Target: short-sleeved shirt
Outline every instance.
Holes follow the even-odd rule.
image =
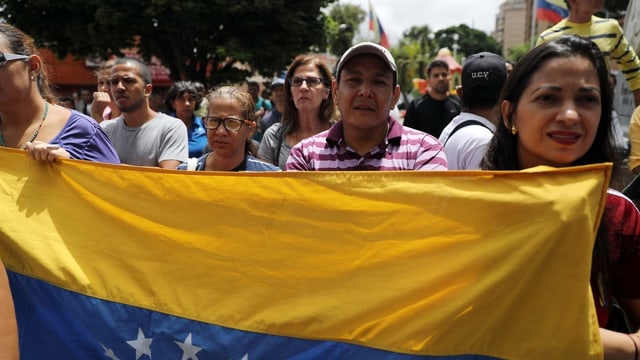
[[[423,132],[405,127],[389,116],[388,122],[389,128],[384,142],[373,148],[362,156],[346,143],[343,136],[343,121],[339,121],[328,130],[301,141],[291,149],[285,170],[309,170],[313,171],[326,170],[447,170],[447,161],[441,143],[434,137]]]
[[[199,157],[204,153],[207,146],[208,145],[206,129],[204,127],[201,116],[195,116],[191,125],[188,129],[188,137],[189,157]]]
[[[483,117],[469,112],[461,112],[458,116],[453,119],[441,133],[439,140],[443,145],[447,160],[449,170],[481,170],[480,164],[489,143],[496,129],[495,125]],[[451,136],[452,131],[461,124],[470,120],[476,121],[482,124],[471,124],[460,128]]]
[[[408,127],[425,132],[437,138],[439,137],[442,131],[449,123],[452,119],[460,113],[461,109],[459,98],[452,95],[448,96],[443,100],[439,100],[432,98],[428,93],[423,96],[412,101],[409,105],[406,112],[403,124]]]
[[[258,155],[262,160],[275,165],[284,170],[286,166],[286,164],[291,148],[284,139],[284,135],[282,132],[282,123],[275,123],[265,132],[258,149]]]
[[[537,45],[550,41],[564,35],[574,34],[585,37],[594,42],[605,56],[609,65],[610,60],[615,60],[624,75],[630,89],[633,91],[640,89],[640,60],[634,50],[628,43],[624,37],[622,29],[616,19],[608,19],[592,16],[590,21],[583,23],[574,23],[565,18],[550,28],[542,32],[537,41]]]
[[[263,116],[259,123],[260,129],[263,134],[266,134],[267,130],[273,125],[281,122],[282,116],[283,115],[278,109],[274,107]]]
[[[282,171],[277,167],[267,163],[260,160],[251,155],[247,154],[244,159],[243,162],[233,169],[231,171],[274,171]],[[206,164],[206,160],[211,153],[207,153],[198,158],[196,166],[194,170],[197,171],[204,171]],[[177,170],[188,170],[188,166],[187,162],[185,162],[180,164],[177,168]]]
[[[60,132],[49,142],[52,144],[58,144],[69,153],[71,158],[75,159],[119,164],[120,161],[116,150],[98,123],[93,119],[75,110],[71,110],[71,115]]]
[[[157,167],[161,161],[172,160],[183,162],[187,161],[188,155],[188,139],[186,126],[181,120],[159,112],[156,116],[139,127],[130,127],[125,124],[123,116],[110,120],[104,121],[100,124],[113,144],[122,163],[132,165]]]
[[[632,172],[635,168],[640,167],[640,107],[637,107],[633,112],[630,119],[629,128],[630,153],[629,158],[629,167]]]

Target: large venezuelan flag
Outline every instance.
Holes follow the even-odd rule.
[[[23,359],[403,359],[597,359],[602,357],[598,329],[588,284],[593,235],[602,209],[610,171],[609,165],[526,172],[438,172],[192,173],[72,161],[50,164],[32,160],[22,151],[0,149],[0,254],[7,265],[16,304]]]

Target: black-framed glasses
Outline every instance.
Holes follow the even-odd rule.
[[[289,81],[292,87],[300,87],[302,86],[304,82],[306,82],[308,87],[315,87],[323,83],[323,79],[319,77],[307,77],[293,76]]]
[[[30,56],[25,55],[6,53],[0,53],[0,67],[4,66],[7,62],[17,60],[21,60],[25,61],[30,58],[28,57]]]
[[[212,116],[205,116],[202,117],[204,128],[211,130],[217,130],[221,123],[222,123],[225,129],[229,131],[236,131],[240,130],[245,120],[239,118],[231,117],[223,118]]]

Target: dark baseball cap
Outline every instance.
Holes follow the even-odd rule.
[[[502,88],[507,78],[506,60],[498,55],[488,52],[481,52],[468,56],[462,66],[461,79],[461,84],[464,93],[471,95],[475,98],[494,99],[497,101]]]

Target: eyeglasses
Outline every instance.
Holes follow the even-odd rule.
[[[241,128],[245,120],[233,117],[221,118],[213,116],[206,116],[202,118],[203,122],[205,128],[211,130],[217,130],[221,123],[222,123],[225,129],[229,131],[239,131]]]
[[[3,54],[5,53],[0,53],[0,67],[4,66],[7,62],[17,60],[21,60],[25,61],[30,57],[26,55],[13,54],[9,53]]]
[[[290,77],[289,81],[292,87],[301,87],[304,81],[305,82],[306,82],[308,87],[315,87],[323,83],[323,79],[318,77],[303,77],[295,76],[291,78]]]

